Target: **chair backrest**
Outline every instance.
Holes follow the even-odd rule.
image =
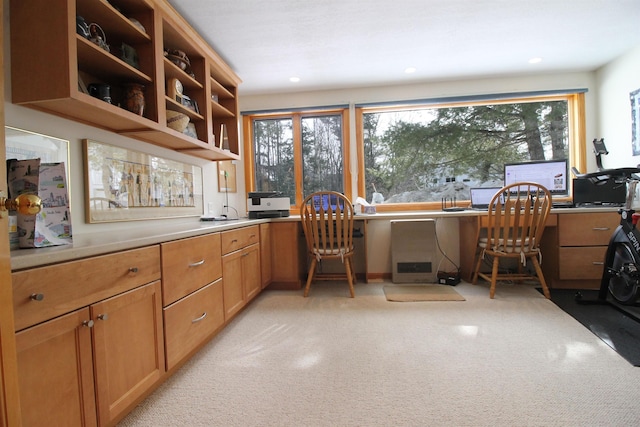
[[[354,209],[349,199],[341,193],[330,191],[322,191],[313,193],[306,197],[300,209],[300,215],[308,250],[312,252],[326,254],[344,254],[353,250],[353,223]]]
[[[489,206],[487,229],[487,249],[498,250],[505,252],[517,252],[524,253],[538,250],[545,225],[552,204],[551,195],[548,189],[541,185],[529,182],[519,182],[504,187],[493,197]]]

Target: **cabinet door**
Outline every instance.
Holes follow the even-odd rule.
[[[272,280],[272,270],[271,229],[271,223],[265,223],[260,225],[260,258],[261,278],[262,288],[264,288],[270,284]]]
[[[100,424],[105,425],[112,423],[119,416],[146,391],[163,377],[165,370],[163,343],[162,311],[161,300],[161,285],[159,280],[101,302],[91,305],[91,316],[94,321],[94,349],[97,404]]]
[[[90,322],[90,310],[85,308],[16,333],[19,383],[23,426],[95,426],[97,422],[94,389]]]
[[[247,302],[259,294],[262,288],[260,264],[260,247],[258,243],[243,250],[242,263],[243,284],[245,293],[245,301]]]
[[[223,275],[223,289],[225,320],[228,320],[242,308],[245,300],[244,296],[242,280],[242,261],[243,255],[242,251],[236,251],[222,257]]]

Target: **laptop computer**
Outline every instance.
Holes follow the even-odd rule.
[[[476,187],[476,188],[470,188],[471,209],[480,210],[488,210],[489,203],[493,197],[502,187]]]

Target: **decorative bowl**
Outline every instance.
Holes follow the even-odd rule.
[[[169,110],[165,113],[167,114],[167,126],[172,129],[178,132],[183,133],[187,126],[190,120],[186,114],[180,112]]]
[[[164,55],[173,63],[183,70],[183,71],[190,67],[190,61],[185,52],[178,50],[167,50]]]

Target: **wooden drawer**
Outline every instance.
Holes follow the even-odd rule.
[[[238,250],[242,248],[259,242],[259,228],[258,225],[222,232],[222,255],[227,254]]]
[[[607,248],[606,246],[595,246],[591,247],[563,247],[559,248],[559,258],[560,262],[559,269],[559,280],[574,280],[601,279],[603,272],[605,255]]]
[[[604,212],[600,213],[586,213],[564,214],[558,215],[559,219],[559,246],[587,246],[608,245],[609,240],[613,233],[619,223],[620,218],[618,213],[614,212]]]
[[[166,358],[167,370],[172,368],[197,347],[220,327],[224,324],[223,289],[221,279],[195,292],[187,297],[178,301],[164,309],[164,316],[166,348]]]
[[[69,312],[161,278],[159,245],[137,249],[75,261],[21,271],[12,273],[15,328],[19,330]],[[40,295],[42,300],[34,299],[31,295]]]
[[[174,241],[161,244],[162,254],[163,300],[163,306],[166,306],[202,287],[222,277],[220,238],[219,232],[207,235]]]

